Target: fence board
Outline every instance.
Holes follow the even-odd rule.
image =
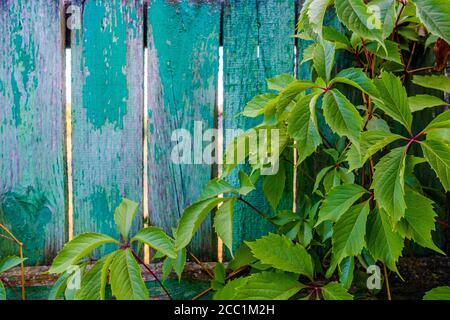
[[[63,58],[62,49],[63,43],[60,20],[60,1],[46,0],[33,1],[21,0],[0,1],[0,169],[0,222],[5,223],[24,244],[24,252],[28,259],[27,264],[48,263],[60,248],[65,239],[64,135],[63,120]],[[0,240],[0,256],[7,254],[17,254],[17,250],[7,240]]]
[[[291,0],[263,1],[253,0],[246,1],[239,0],[226,0],[224,7],[223,43],[224,49],[224,129],[246,129],[255,125],[255,120],[235,116],[254,95],[265,92],[266,88],[265,79],[281,73],[287,73],[294,74],[294,41],[292,37],[295,29],[295,2]],[[244,240],[253,239],[266,233],[271,230],[271,226],[247,207],[239,203],[235,208],[233,234],[235,248]],[[259,185],[259,190],[247,196],[247,200],[264,212],[270,212],[269,207],[263,196]],[[237,176],[233,175],[230,180],[237,184]]]
[[[74,210],[74,234],[90,231],[101,232],[113,235],[117,234],[112,213],[123,197],[142,203],[143,149],[143,11],[140,1],[129,1],[123,0],[107,1],[89,0],[82,3],[82,29],[72,31],[72,88],[73,104],[72,108],[73,130],[73,188]],[[142,224],[141,209],[135,219],[135,228]]]
[[[204,129],[214,128],[214,112],[218,64],[220,21],[220,7],[217,1],[171,1],[157,0],[150,2],[148,14],[149,74],[149,161],[148,165],[149,177],[149,203],[151,223],[163,227],[167,232],[176,225],[185,207],[195,201],[203,187],[211,177],[211,166],[206,164],[176,164],[171,161],[171,151],[176,142],[171,142],[172,132],[177,129],[185,129],[194,134],[194,121],[202,121]],[[211,222],[208,217],[192,244],[192,252],[207,260],[215,250],[211,229]],[[199,151],[194,149],[192,156],[199,155]]]

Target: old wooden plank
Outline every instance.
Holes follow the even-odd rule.
[[[202,150],[208,143],[202,143],[202,130],[195,130],[195,122],[202,125],[204,130],[213,128],[218,61],[220,22],[220,7],[217,1],[207,1],[203,2],[150,0],[148,12],[149,76],[149,107],[148,142],[149,152],[148,163],[150,220],[152,224],[160,226],[170,233],[172,227],[176,226],[179,218],[185,207],[195,201],[203,187],[212,176],[211,165],[202,163]],[[176,163],[171,159],[172,150],[176,143],[171,138],[176,129],[184,129],[192,135],[192,144],[197,136],[200,140],[199,148],[191,149],[192,156],[185,165]],[[215,251],[210,219],[208,218],[193,241],[192,251],[200,257],[207,259]]]
[[[74,229],[75,235],[84,232],[101,232],[113,235],[117,235],[113,217],[114,210],[124,197],[141,203],[143,191],[142,183],[143,167],[143,52],[143,9],[140,1],[127,1],[123,0],[107,1],[89,0],[82,3],[82,29],[72,31],[72,115]],[[136,229],[142,222],[141,209],[134,220]]]
[[[0,170],[0,222],[4,223],[24,244],[24,252],[29,265],[50,262],[65,240],[65,199],[63,102],[64,94],[63,73],[64,67],[63,51],[64,39],[61,31],[60,8],[60,1],[48,0],[29,1],[25,0],[8,0],[0,2]],[[4,240],[0,240],[0,256],[7,254],[17,254],[16,246]]]
[[[266,79],[282,73],[294,74],[294,40],[292,36],[295,29],[295,2],[291,0],[263,1],[253,0],[248,1],[236,0],[226,0],[224,6],[223,45],[224,49],[224,129],[247,129],[259,121],[241,117],[236,119],[235,115],[242,110],[246,103],[254,96],[266,91]],[[235,208],[233,230],[234,244],[235,248],[244,240],[253,239],[266,233],[271,230],[271,226],[247,207],[239,203]],[[247,197],[248,201],[263,211],[270,213],[269,206],[263,196],[259,186],[258,190]],[[285,206],[290,207],[290,197],[285,195]],[[230,181],[237,183],[237,175],[232,175]]]

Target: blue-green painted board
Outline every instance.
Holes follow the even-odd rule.
[[[72,31],[72,112],[74,231],[75,235],[84,232],[101,232],[113,235],[117,235],[113,217],[114,210],[124,196],[141,204],[143,191],[142,181],[143,171],[143,77],[144,73],[143,40],[143,7],[140,1],[114,0],[110,1],[88,0],[82,3],[82,29]],[[142,224],[141,209],[135,217],[135,228]]]
[[[0,223],[4,223],[24,245],[24,251],[28,265],[43,264],[49,263],[65,241],[65,206],[64,123],[64,89],[63,76],[64,64],[63,51],[64,41],[60,18],[60,2],[52,0],[6,0],[0,2]],[[9,254],[18,254],[18,247],[5,240],[0,240],[0,257]]]
[[[266,79],[282,73],[294,74],[294,40],[293,36],[295,29],[295,0],[279,0],[269,1],[247,0],[225,0],[224,7],[223,42],[224,50],[224,129],[247,129],[259,121],[241,117],[236,119],[235,114],[242,111],[246,103],[255,95],[266,92]],[[272,229],[271,225],[264,220],[249,208],[240,203],[235,207],[233,229],[234,247],[238,246],[243,240],[253,239],[265,234]],[[247,196],[247,200],[267,214],[271,214],[269,207],[262,194],[260,185],[257,191]],[[237,178],[235,174],[229,179],[237,184]],[[289,196],[285,205],[289,206]]]
[[[149,80],[149,107],[148,142],[149,152],[148,163],[150,220],[152,224],[162,227],[169,232],[176,224],[185,207],[194,202],[204,186],[211,177],[212,166],[201,162],[201,152],[208,143],[200,143],[200,152],[193,150],[191,160],[186,164],[177,164],[171,160],[172,148],[177,144],[172,138],[173,130],[184,129],[194,137],[195,120],[202,124],[204,130],[213,128],[218,64],[220,21],[220,6],[217,1],[175,1],[156,0],[150,1],[148,10]],[[210,259],[215,250],[210,218],[207,218],[191,246],[192,251],[201,258]],[[200,154],[200,161],[194,160]]]

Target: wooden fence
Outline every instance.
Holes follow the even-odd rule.
[[[216,174],[216,167],[205,164],[181,165],[171,162],[172,132],[181,127],[193,133],[195,121],[202,121],[204,129],[217,127],[219,115],[218,100],[219,47],[223,46],[223,127],[244,129],[252,125],[252,120],[234,117],[254,95],[266,91],[265,79],[281,73],[299,74],[300,79],[307,74],[305,67],[296,66],[305,44],[293,38],[296,17],[301,6],[302,0],[74,0],[70,4],[61,0],[0,0],[0,222],[4,223],[23,241],[28,265],[48,265],[70,236],[85,232],[101,232],[117,236],[113,218],[114,208],[126,197],[142,204],[134,228],[140,228],[147,216],[152,225],[160,226],[169,231],[177,222],[184,208],[195,200],[208,180]],[[244,207],[237,205],[234,216],[234,244],[265,234],[271,226]],[[192,251],[204,260],[215,260],[217,251],[216,241],[209,219],[202,226],[191,247]],[[71,109],[66,109],[66,43],[71,48]],[[260,191],[252,194],[249,200],[263,210],[270,210]],[[6,241],[0,240],[1,253],[13,251]],[[79,8],[80,29],[74,19]],[[291,205],[290,196],[286,193],[285,206]],[[145,47],[148,53],[148,63],[145,63]],[[68,142],[66,132],[69,128],[71,133]],[[70,110],[70,124],[65,110]],[[145,98],[145,78],[148,90]],[[331,14],[329,22],[336,21]],[[67,29],[70,20],[72,30]]]

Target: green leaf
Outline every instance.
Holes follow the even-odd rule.
[[[342,216],[336,223],[334,227],[334,231],[332,237],[332,243],[333,247],[332,249],[333,255],[330,269],[327,273],[327,277],[331,275],[332,270],[344,259],[349,256],[356,256],[360,254],[365,245],[366,223],[370,209],[369,202],[365,202],[354,206],[345,213]]]
[[[400,79],[391,73],[387,72],[382,72],[381,79],[375,79],[375,84],[379,92],[382,103],[376,103],[376,105],[391,117],[405,126],[409,130],[411,129],[412,119],[412,114],[408,104],[408,100],[406,90]]]
[[[440,114],[432,120],[424,130],[425,131],[432,129],[444,128],[445,129],[450,127],[450,110],[448,110]]]
[[[213,178],[215,179],[210,180],[204,188],[200,196],[198,201],[201,201],[216,197],[219,195],[226,193],[233,193],[231,192],[237,193],[237,191],[231,184],[226,181],[222,179],[217,178]]]
[[[229,268],[234,271],[244,266],[245,266],[249,265],[253,263],[257,260],[253,255],[250,248],[244,243],[242,243],[234,253],[234,257],[232,261],[229,264]]]
[[[178,251],[187,246],[198,229],[204,220],[211,210],[215,208],[219,203],[223,202],[225,198],[213,198],[209,199],[195,203],[185,209],[182,216],[179,221],[179,224],[177,230],[175,244],[175,250]]]
[[[185,267],[186,263],[187,256],[187,252],[186,248],[184,248],[178,252],[177,257],[174,261],[173,266],[174,270],[178,277],[179,281],[181,280],[181,277]]]
[[[340,283],[334,282],[329,282],[329,283],[322,287],[321,290],[324,299],[327,300],[353,300],[353,296],[347,292],[347,291]]]
[[[299,100],[291,112],[288,121],[288,133],[293,139],[297,141],[298,159],[298,163],[302,163],[305,159],[313,153],[322,142],[315,119],[315,114],[311,113],[311,108],[314,111],[315,106],[318,96],[308,95]]]
[[[353,204],[367,192],[364,188],[358,185],[354,184],[344,184],[335,187],[329,192],[319,211],[319,217],[316,226],[317,226],[324,221],[328,220],[336,222]]]
[[[433,250],[444,255],[446,254],[434,244],[432,237],[432,233],[435,229],[435,219],[437,215],[433,208],[433,201],[411,189],[406,192],[405,198],[407,206],[405,214],[406,228],[404,236],[409,239],[413,239],[416,243],[422,246]]]
[[[415,75],[413,78],[412,82],[417,85],[427,88],[439,90],[446,92],[450,92],[450,78],[449,78],[444,75],[431,75],[427,76]]]
[[[324,116],[326,121],[333,131],[342,136],[346,136],[354,143],[358,143],[363,124],[363,120],[354,105],[337,89],[333,89],[325,94],[323,105]]]
[[[395,42],[389,40],[385,40],[385,48],[381,47],[380,47],[378,43],[372,42],[366,45],[367,50],[372,53],[376,54],[379,57],[385,60],[394,62],[398,64],[402,64],[402,60],[399,45]]]
[[[0,279],[0,301],[2,301],[6,300],[6,290],[4,286],[2,281]]]
[[[402,136],[385,131],[380,131],[366,131],[361,134],[360,145],[360,151],[355,147],[357,146],[352,145],[347,155],[347,161],[349,162],[350,170],[361,168],[368,159],[376,153],[391,143],[398,140],[403,138]]]
[[[64,292],[66,290],[68,278],[70,277],[72,273],[68,271],[62,274],[54,284],[51,289],[49,295],[48,300],[58,300]]]
[[[160,228],[156,227],[147,227],[142,229],[132,238],[131,242],[138,241],[145,244],[154,249],[173,259],[177,258],[177,254],[174,248],[174,244],[172,239]]]
[[[81,286],[80,290],[76,294],[76,300],[105,300],[105,290],[107,283],[110,265],[115,257],[120,251],[115,251],[103,257],[95,263],[91,269],[84,274],[81,280]]]
[[[8,256],[1,260],[0,261],[0,273],[7,271],[21,264],[23,260],[19,257],[13,256]]]
[[[436,0],[414,0],[416,7],[417,15],[428,30],[428,31],[437,36],[444,39],[448,43],[450,44],[450,22],[449,24],[450,8],[448,1]]]
[[[443,142],[450,145],[450,127],[448,128],[444,128],[432,129],[428,131],[426,136],[428,141],[431,140],[435,140]]]
[[[308,89],[312,88],[317,85],[313,82],[305,80],[296,80],[288,85],[284,90],[280,92],[279,96],[279,100],[277,104],[277,111],[280,115],[286,108],[298,95],[302,93]]]
[[[110,268],[110,280],[112,293],[116,298],[118,300],[149,300],[149,293],[141,274],[141,269],[139,265],[136,261],[130,249],[126,249],[118,252],[114,258]]]
[[[382,23],[378,17],[370,11],[368,7],[363,0],[336,0],[335,3],[336,12],[341,22],[349,29],[353,32],[368,40],[374,40],[383,43],[383,36]]]
[[[450,146],[447,144],[440,141],[434,140],[426,140],[421,143],[422,150],[426,159],[436,173],[443,186],[446,191],[450,191]]]
[[[275,94],[266,93],[268,94],[256,95],[252,100],[247,103],[243,110],[242,115],[253,118],[258,116],[264,113],[265,108],[268,104],[270,102],[277,97]]]
[[[380,160],[375,167],[375,171],[371,188],[372,187],[374,190],[374,195],[381,208],[383,208],[392,219],[394,224],[400,220],[404,216],[406,205],[404,198],[404,177],[406,153],[406,147],[400,147],[395,149],[394,149]]]
[[[368,223],[368,227],[366,240],[368,249],[373,258],[382,262],[391,270],[398,273],[396,265],[397,260],[401,256],[404,245],[404,241],[398,232],[393,232],[393,227],[389,220],[389,218],[383,210],[376,210],[369,216]]]
[[[238,293],[238,289],[245,286],[247,283],[249,278],[247,277],[241,277],[228,282],[225,286],[216,292],[213,297],[213,300],[235,300]]]
[[[233,246],[233,215],[234,207],[236,199],[232,198],[223,202],[223,203],[217,210],[214,217],[214,228],[217,234],[222,240],[226,247],[232,252]]]
[[[376,8],[377,11],[379,11],[379,16],[382,23],[383,35],[383,39],[385,39],[389,37],[393,31],[395,25],[395,21],[397,16],[396,9],[396,0],[371,0],[369,4],[371,8]],[[385,40],[385,44],[387,45],[387,41]]]
[[[295,244],[285,236],[269,233],[270,234],[255,241],[246,243],[250,248],[254,256],[261,261],[261,263],[269,265],[277,269],[298,274],[301,274],[313,279],[313,265],[312,260],[306,249],[299,244]]]
[[[325,13],[326,13],[328,7],[332,4],[333,0],[316,0],[309,8],[307,14],[313,31],[320,36],[322,36],[322,30],[324,22]]]
[[[438,287],[431,290],[426,293],[423,299],[426,300],[450,300],[450,286],[441,286],[443,287]]]
[[[262,188],[265,196],[274,210],[276,210],[281,199],[285,188],[286,179],[286,175],[285,168],[283,162],[279,162],[279,171],[274,175],[265,176]]]
[[[240,185],[239,192],[242,195],[246,195],[252,191],[256,188],[254,184],[250,178],[244,171],[240,170],[238,174],[239,178]]]
[[[70,267],[76,264],[79,260],[88,255],[96,248],[100,246],[104,245],[108,243],[119,244],[119,242],[112,238],[106,235],[93,233],[85,233],[77,236],[74,239],[67,243],[54,260],[49,272],[57,274],[61,273],[65,271]]]
[[[370,78],[368,78],[363,69],[357,68],[348,68],[339,72],[336,76],[331,82],[332,84],[337,83],[342,83],[350,85],[365,93],[369,94],[372,98],[378,99],[379,94],[377,89]]]
[[[435,96],[423,94],[422,95],[418,95],[414,96],[408,98],[408,102],[412,113],[413,112],[414,112],[429,108],[440,106],[444,106],[448,105],[446,102],[439,98]]]
[[[254,274],[247,278],[245,285],[235,288],[237,292],[234,300],[287,300],[302,289],[304,285],[297,281],[296,276],[290,274],[274,272],[262,272]]]
[[[329,166],[320,170],[316,176],[315,184],[314,185],[313,189],[313,193],[317,191],[315,190],[318,190],[320,183],[323,179],[326,174],[332,169],[335,167],[333,166]]]
[[[323,37],[324,39],[328,41],[333,42],[335,43],[336,49],[343,48],[341,49],[346,49],[351,48],[351,44],[349,40],[344,33],[341,32],[332,27],[328,26],[323,26],[323,31],[322,29]],[[313,55],[314,54],[312,54],[311,59]],[[304,55],[305,57],[305,52]]]
[[[267,85],[269,90],[281,91],[286,88],[289,84],[295,81],[295,79],[292,75],[288,74],[282,74],[276,76],[272,78],[267,79]]]
[[[331,42],[324,40],[316,45],[313,59],[314,63],[314,67],[318,75],[323,79],[329,81],[331,77],[331,73],[334,65],[335,51],[335,45]]]
[[[114,218],[117,228],[119,232],[125,240],[127,240],[134,218],[139,206],[139,204],[130,200],[124,198],[120,204],[115,211]]]
[[[354,273],[354,269],[355,265],[353,256],[350,256],[343,259],[343,260],[339,265],[339,279],[341,284],[345,289],[349,289],[351,286],[353,281]]]

